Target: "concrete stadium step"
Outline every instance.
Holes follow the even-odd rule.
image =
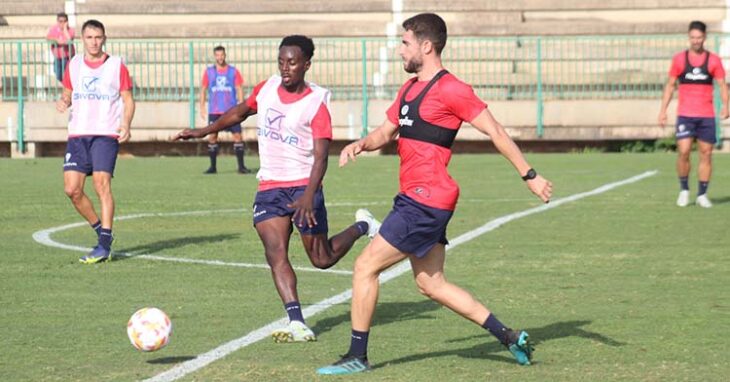
[[[122,1],[114,0],[88,0],[84,3],[77,3],[76,8],[78,14],[229,14],[233,13],[244,14],[289,13],[329,13],[352,12],[389,12],[392,8],[391,0],[339,0],[335,1],[327,0],[310,0],[306,1],[274,0],[261,1],[257,0],[215,1],[166,0],[153,2],[137,0]]]
[[[47,15],[50,17],[49,24],[53,24],[55,20],[55,15],[60,12],[64,11],[65,0],[24,0],[20,1],[14,0],[0,0],[0,17],[4,16],[19,15]]]

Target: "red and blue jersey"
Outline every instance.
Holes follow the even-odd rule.
[[[239,71],[231,65],[227,65],[223,70],[217,69],[215,65],[211,65],[207,69],[202,80],[204,86],[208,87],[208,114],[223,114],[238,103],[236,89],[236,87],[243,85],[243,81]]]
[[[401,88],[394,102],[387,111],[387,119],[399,127],[398,152],[400,159],[400,192],[429,207],[453,211],[459,196],[459,186],[448,173],[447,168],[452,154],[451,145],[463,121],[470,122],[485,109],[486,104],[478,98],[471,87],[444,70],[429,81],[419,81],[415,78],[410,79]]]

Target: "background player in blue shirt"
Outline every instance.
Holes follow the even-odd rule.
[[[239,100],[243,100],[243,79],[239,70],[226,62],[226,54],[224,46],[215,46],[214,51],[216,64],[208,66],[202,76],[200,92],[200,112],[201,118],[205,118],[204,114],[206,99],[208,100],[208,124],[213,123],[229,109],[237,105]],[[234,149],[238,166],[238,172],[242,174],[250,173],[249,169],[244,166],[244,145],[241,133],[242,129],[240,124],[234,124],[226,127],[225,131],[233,133]],[[209,174],[217,174],[217,156],[220,150],[218,142],[218,132],[209,134],[208,152],[210,159],[210,168],[204,173]]]

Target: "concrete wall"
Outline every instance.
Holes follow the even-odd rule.
[[[538,138],[536,129],[537,115],[537,106],[535,101],[503,101],[490,103],[489,108],[516,141],[545,142],[581,142],[656,139],[672,136],[672,124],[662,129],[656,123],[659,106],[659,100],[573,100],[546,102],[544,108],[544,135]],[[138,102],[132,130],[132,143],[166,141],[178,131],[189,126],[189,110],[187,102]],[[25,139],[29,144],[49,142],[62,142],[66,140],[66,127],[67,116],[57,112],[52,102],[32,102],[25,105]],[[358,138],[362,130],[361,121],[361,103],[340,101],[332,104],[334,135],[335,141],[350,141]],[[15,141],[17,134],[17,103],[0,103],[0,142]],[[385,118],[385,112],[391,101],[371,101],[368,113],[370,129],[377,127]],[[467,124],[462,129],[457,137],[458,141],[485,141],[489,138]],[[256,140],[255,117],[244,122],[244,135],[246,140],[252,142]],[[730,122],[725,121],[723,135],[726,139],[725,150],[730,149]],[[674,103],[670,107],[670,122],[675,120]],[[196,127],[204,127],[205,121],[196,116]],[[228,134],[221,134],[222,141],[230,139]],[[11,135],[7,136],[9,123],[11,127]]]

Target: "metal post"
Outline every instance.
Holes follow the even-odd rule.
[[[190,68],[189,75],[189,80],[190,84],[189,89],[189,118],[190,128],[193,129],[195,128],[195,97],[194,74],[194,50],[193,43],[192,41],[188,43],[189,51],[189,64]]]
[[[542,70],[542,37],[537,37],[536,53],[537,71],[537,115],[536,132],[538,137],[542,138],[544,133],[543,128],[543,106],[544,108],[543,99]]]
[[[22,56],[22,43],[17,41],[17,57],[18,79],[17,83],[18,89],[18,104],[17,119],[18,123],[17,138],[17,146],[20,153],[25,153],[24,134],[24,94],[23,89]]]
[[[713,90],[713,97],[715,113],[716,135],[716,146],[718,149],[721,148],[723,139],[722,134],[722,121],[720,117],[720,113],[722,106],[722,102],[720,90],[716,83]],[[720,54],[720,43],[719,36],[715,35],[713,39],[715,52]]]
[[[368,89],[367,62],[367,53],[366,40],[361,38],[362,67],[362,118],[361,116],[362,124],[362,128],[361,137],[365,137],[368,132],[368,105],[369,101],[368,96]]]

